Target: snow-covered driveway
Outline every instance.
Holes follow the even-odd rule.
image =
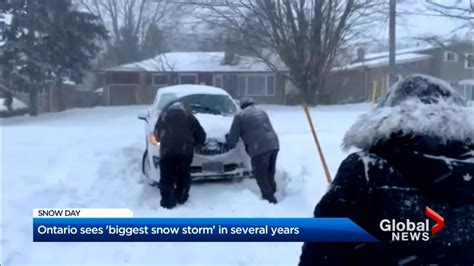
[[[133,209],[135,216],[160,217],[311,217],[314,206],[326,189],[325,177],[302,108],[298,107],[265,106],[280,137],[281,149],[278,160],[278,205],[270,205],[261,199],[255,180],[245,180],[241,182],[217,182],[192,185],[189,202],[170,211],[159,207],[159,194],[157,190],[140,183],[140,164],[144,143],[143,122],[136,118],[136,114],[143,110],[144,106],[100,107],[89,109],[77,109],[58,113],[44,114],[34,118],[23,117],[0,120],[2,125],[0,132],[2,152],[0,159],[2,174],[2,212],[3,254],[2,265],[51,264],[61,265],[84,264],[92,265],[145,264],[175,265],[179,264],[208,265],[214,264],[251,265],[259,264],[274,265],[297,265],[301,243],[32,243],[32,208],[109,208],[118,207]],[[333,176],[346,155],[341,151],[340,145],[343,135],[359,114],[370,109],[368,104],[320,107],[312,109],[313,118]]]

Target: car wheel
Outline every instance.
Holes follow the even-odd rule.
[[[147,157],[148,155],[148,150],[146,150],[143,155],[142,158],[142,172],[144,176],[143,180],[150,186],[159,188],[159,182],[154,181],[150,181],[149,178],[150,168],[150,164]]]
[[[148,155],[148,150],[145,150],[145,151],[142,157],[142,171],[143,175],[148,176],[148,175],[150,168],[149,162],[147,157]]]

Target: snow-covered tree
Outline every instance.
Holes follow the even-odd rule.
[[[0,12],[11,14],[12,18],[11,24],[6,29],[4,33],[5,43],[0,54],[0,67],[5,77],[15,90],[26,91],[30,93],[30,115],[37,115],[37,93],[48,84],[54,84],[59,85],[67,78],[77,82],[81,81],[84,71],[90,68],[89,62],[93,59],[100,50],[98,40],[107,37],[107,31],[94,15],[76,10],[72,6],[71,0],[49,0],[45,1],[37,0],[18,0],[0,5]]]
[[[160,53],[166,50],[166,45],[164,39],[164,32],[155,24],[151,24],[148,28],[143,43],[141,47],[141,56],[146,59],[146,58],[150,58],[155,56]]]
[[[103,23],[109,29],[111,37],[106,44],[106,52],[101,59],[101,66],[109,66],[137,61],[155,56],[157,54],[165,51],[166,40],[165,36],[170,36],[180,23],[181,18],[189,14],[192,7],[175,4],[170,1],[130,0],[78,0],[81,7],[89,12],[98,16]]]

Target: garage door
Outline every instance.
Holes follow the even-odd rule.
[[[136,97],[136,86],[130,85],[109,85],[109,92],[110,98],[109,96],[110,102],[109,100],[110,105],[132,105],[137,104]]]

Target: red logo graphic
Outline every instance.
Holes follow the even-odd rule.
[[[436,223],[432,228],[432,236],[433,236],[441,230],[444,226],[445,225],[444,218],[430,208],[428,207],[426,207],[425,212],[426,215],[430,218],[436,222]]]

